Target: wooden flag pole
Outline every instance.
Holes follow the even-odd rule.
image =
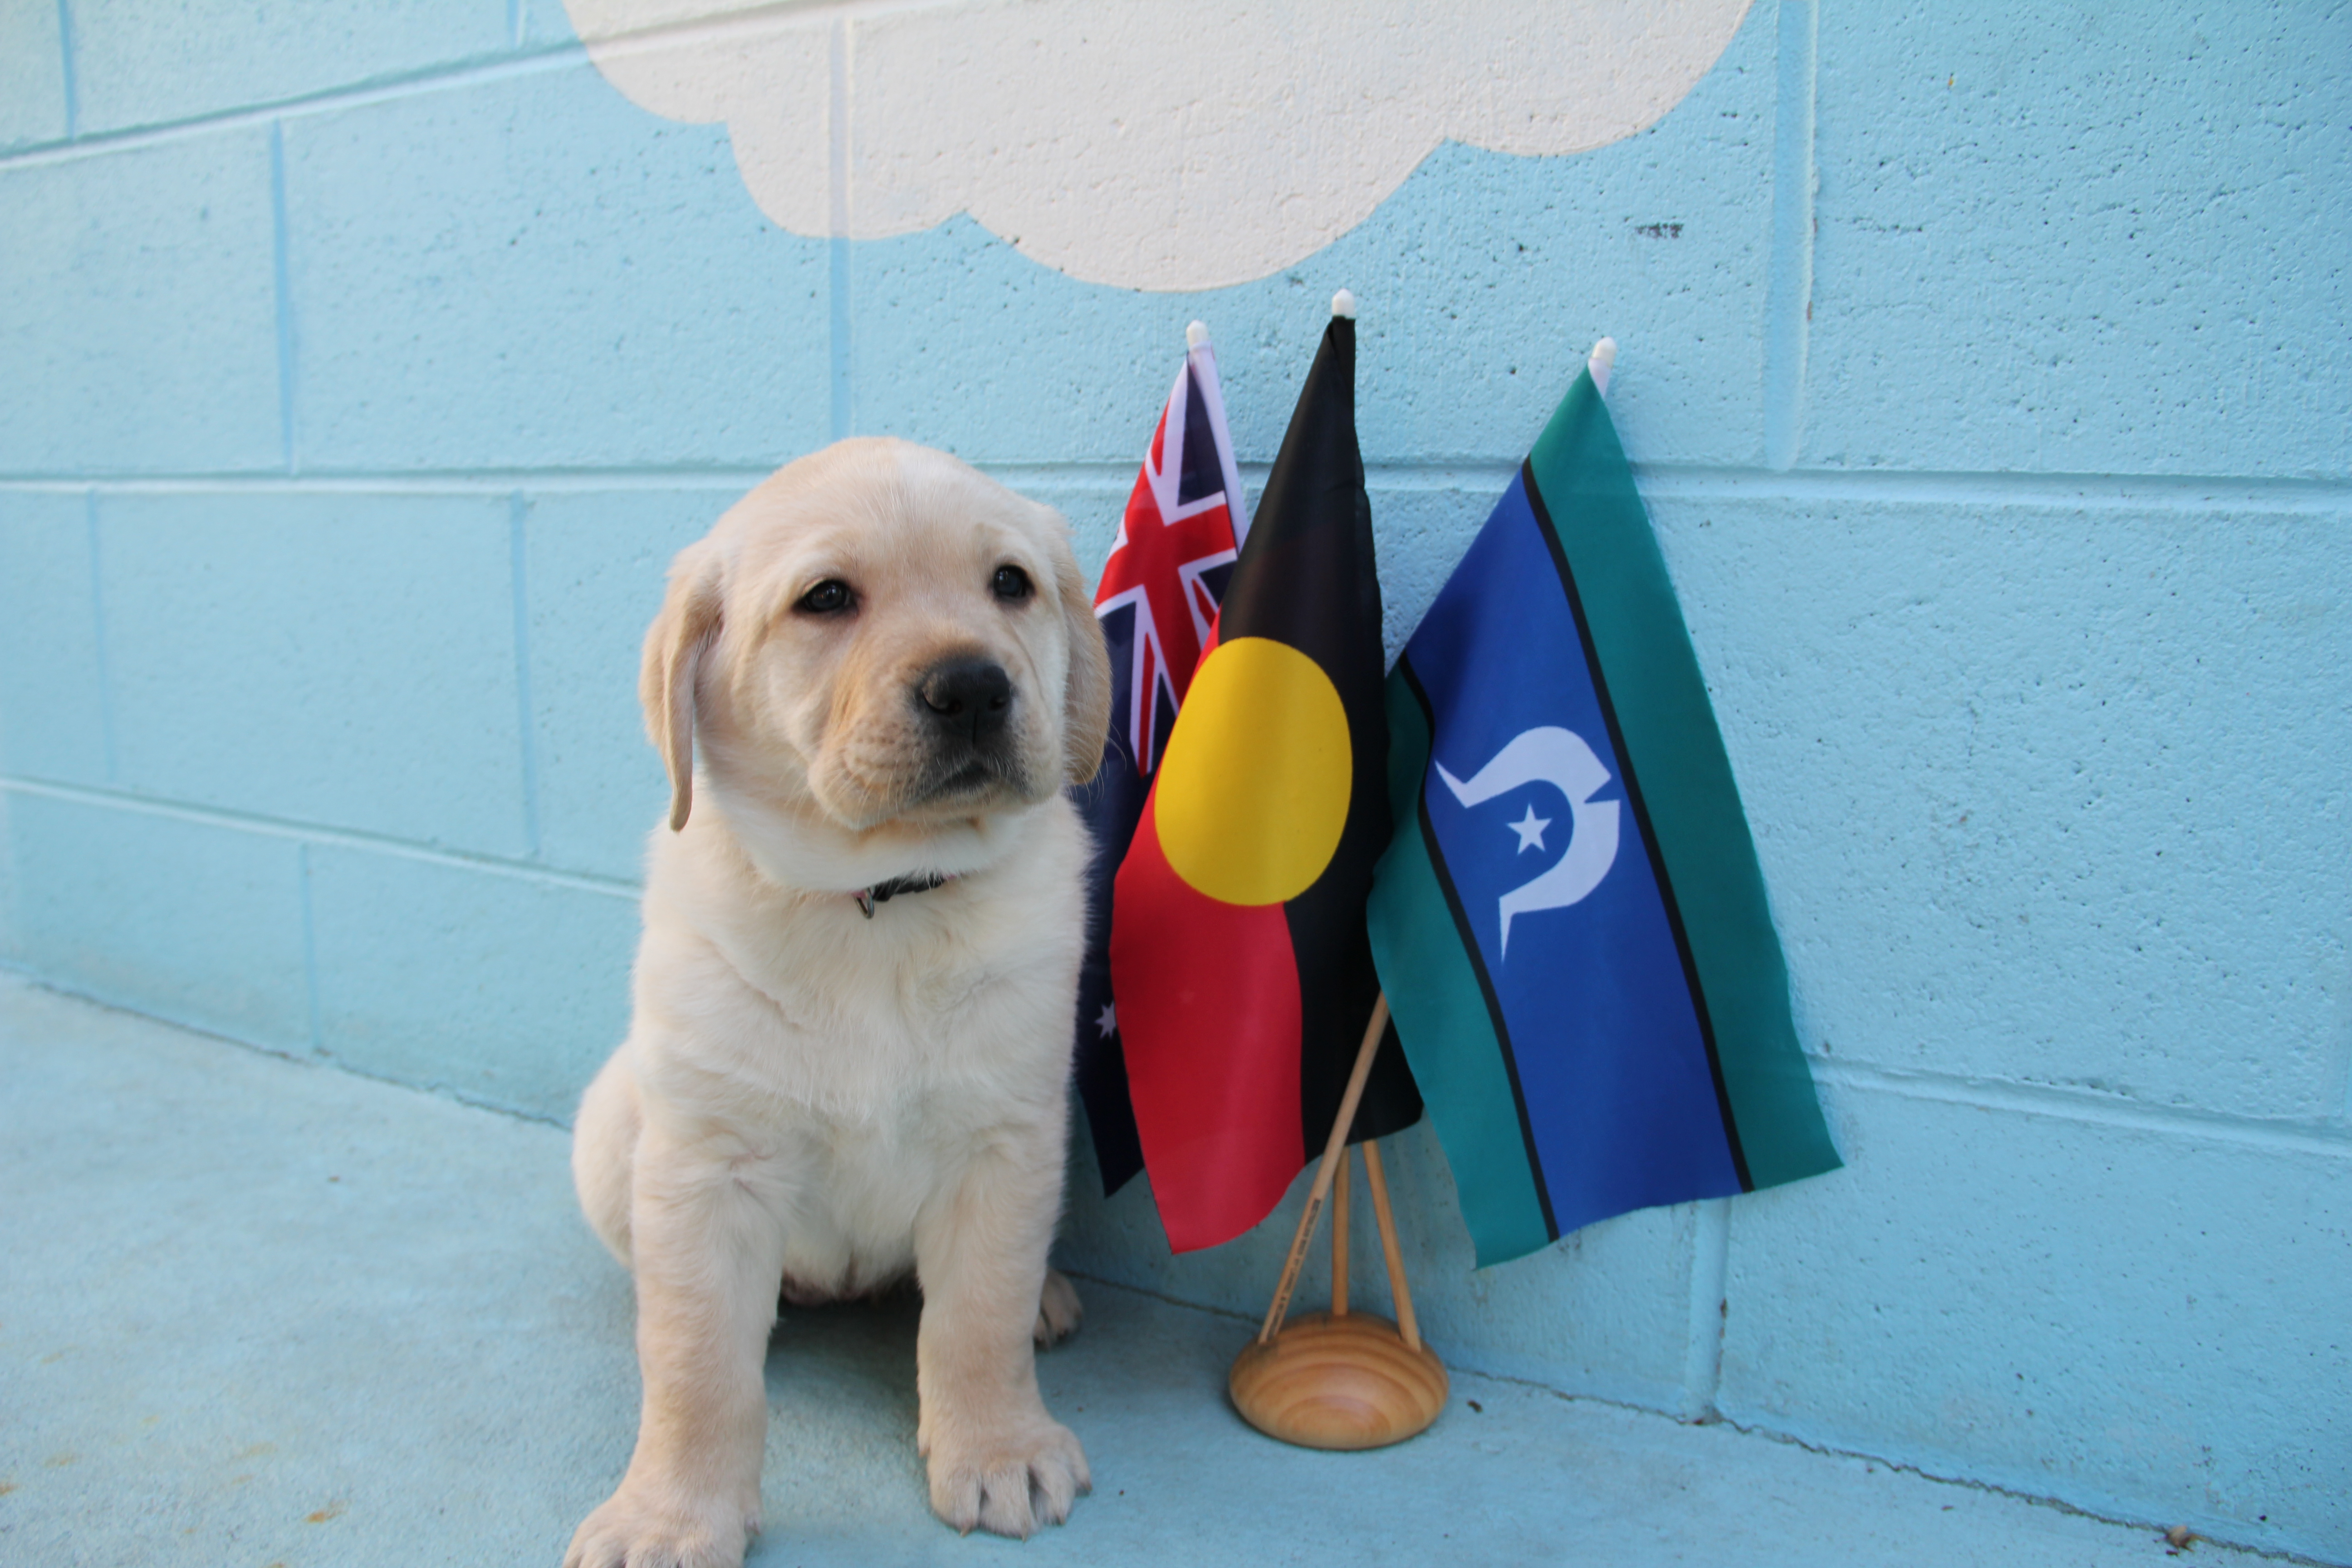
[[[1332,1204],[1332,1298],[1330,1310],[1334,1318],[1347,1315],[1349,1300],[1349,1151],[1344,1144],[1338,1156],[1339,1167],[1334,1180]]]
[[[1401,1337],[1408,1348],[1418,1352],[1422,1347],[1387,1192],[1383,1170],[1376,1142],[1367,1142],[1364,1146],[1367,1176],[1372,1197]]]
[[[1423,1431],[1442,1409],[1450,1385],[1443,1363],[1419,1338],[1377,1144],[1368,1140],[1361,1147],[1399,1323],[1348,1309],[1347,1133],[1351,1127],[1390,1013],[1384,994],[1375,1005],[1266,1318],[1258,1333],[1234,1363],[1228,1384],[1238,1411],[1255,1426],[1272,1436],[1302,1446],[1335,1449],[1366,1448],[1395,1442]],[[1293,1292],[1326,1201],[1332,1201],[1335,1220],[1333,1301],[1330,1311],[1309,1314],[1284,1326]]]
[[[1351,1127],[1380,1040],[1389,1022],[1390,1011],[1383,992],[1377,999],[1306,1205],[1294,1237],[1274,1300],[1256,1341],[1261,1345],[1270,1342],[1280,1328],[1320,1214],[1331,1190],[1341,1153],[1347,1149],[1346,1131]]]

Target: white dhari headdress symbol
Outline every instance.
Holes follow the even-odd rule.
[[[1572,731],[1546,725],[1520,732],[1465,783],[1437,763],[1436,773],[1464,807],[1472,807],[1529,783],[1549,783],[1565,794],[1572,813],[1571,835],[1566,850],[1556,863],[1532,879],[1503,894],[1498,901],[1502,952],[1506,956],[1512,921],[1516,915],[1565,907],[1581,900],[1600,884],[1612,865],[1620,844],[1620,802],[1591,799],[1612,776],[1587,742]]]

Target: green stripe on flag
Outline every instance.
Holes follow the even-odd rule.
[[[1400,673],[1386,683],[1391,733],[1390,796],[1398,816],[1398,833],[1378,868],[1367,914],[1374,961],[1428,1113],[1439,1131],[1481,1268],[1532,1252],[1552,1241],[1528,1150],[1517,1099],[1487,1003],[1420,822],[1419,808],[1431,743],[1429,721]]]
[[[1712,1028],[1718,1063],[1750,1183],[1761,1188],[1839,1166],[1790,1019],[1787,974],[1738,795],[1668,574],[1612,423],[1589,374],[1580,375],[1537,442],[1528,464],[1579,590],[1588,630],[1679,911]]]

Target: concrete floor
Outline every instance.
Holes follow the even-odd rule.
[[[630,1448],[636,1398],[628,1284],[576,1215],[562,1131],[89,1005],[0,975],[0,1563],[35,1565],[557,1564],[572,1526],[615,1482]],[[1245,1428],[1224,1402],[1223,1371],[1250,1330],[1243,1321],[1082,1280],[1089,1314],[1080,1336],[1040,1363],[1048,1404],[1086,1442],[1098,1488],[1065,1527],[1024,1543],[957,1536],[930,1517],[914,1438],[913,1300],[788,1314],[768,1360],[772,1422],[758,1564],[1599,1563],[2157,1565],[2168,1556],[2155,1532],[1784,1444],[1465,1374],[1429,1435],[1380,1453],[1328,1456],[1284,1447]],[[2199,1544],[2194,1560],[2252,1563],[2257,1555]]]

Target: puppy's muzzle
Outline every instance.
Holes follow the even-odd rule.
[[[915,679],[908,693],[925,742],[922,773],[908,804],[964,803],[1004,792],[1021,797],[1028,794],[1027,773],[1021,755],[1016,692],[1010,676],[1002,666],[982,655],[964,654],[940,660]]]

